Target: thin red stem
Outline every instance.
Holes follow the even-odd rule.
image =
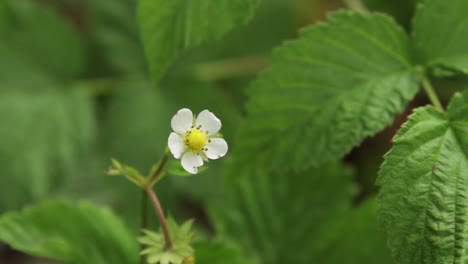
[[[167,225],[165,216],[155,192],[154,191],[150,186],[146,190],[149,195],[151,199],[157,214],[160,221],[164,236],[166,249],[172,249],[173,245]]]

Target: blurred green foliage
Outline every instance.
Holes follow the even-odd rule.
[[[182,47],[176,38],[172,43],[177,50],[160,56],[175,57],[175,61],[146,61],[137,22],[137,0],[1,0],[0,5],[0,167],[0,213],[5,213],[10,225],[26,225],[35,231],[34,214],[44,213],[49,222],[39,224],[46,227],[33,236],[14,234],[0,223],[0,238],[31,254],[56,258],[58,254],[26,249],[31,245],[41,242],[42,232],[53,229],[56,218],[80,226],[91,233],[87,239],[103,251],[92,255],[99,261],[115,258],[114,263],[134,263],[133,255],[121,256],[115,252],[121,243],[133,253],[132,238],[137,236],[139,222],[141,191],[124,180],[105,176],[104,172],[112,157],[146,172],[161,156],[166,145],[172,115],[180,108],[187,107],[197,113],[204,109],[214,112],[223,122],[222,132],[231,149],[235,149],[239,141],[249,137],[248,133],[239,137],[239,128],[243,127],[248,96],[245,91],[252,79],[267,66],[266,57],[283,42],[296,37],[302,27],[323,18],[327,12],[343,6],[342,1],[264,0],[252,5],[253,18],[245,14],[213,34]],[[366,155],[355,153],[347,158],[361,175],[353,176],[353,170],[340,163],[297,171],[285,167],[283,173],[238,174],[242,169],[230,152],[225,158],[208,164],[209,169],[199,175],[188,177],[167,177],[155,188],[165,209],[178,218],[196,218],[198,240],[195,244],[197,258],[206,263],[393,263],[377,226],[374,202],[354,199],[371,195],[367,185],[375,179],[380,158],[361,158],[381,155],[382,147],[365,148]],[[364,0],[370,10],[389,13],[408,30],[417,1]],[[125,224],[120,223],[117,217],[90,204],[76,206],[67,202],[55,204],[47,202],[35,209],[18,214],[5,212],[53,198],[84,199],[112,208]],[[161,68],[161,80],[156,86],[151,77],[148,64]],[[467,80],[442,79],[459,89]],[[86,221],[76,221],[71,208],[77,208]],[[60,258],[75,263],[83,263],[79,251],[76,259]],[[117,229],[125,238],[106,237]],[[282,160],[287,163],[291,153],[284,151]],[[78,238],[72,242],[81,246],[85,238]],[[153,228],[158,226],[154,216],[150,221]],[[245,154],[253,160],[256,156],[255,152]],[[155,26],[143,35],[151,36]],[[67,236],[68,229],[56,234]],[[153,47],[150,54],[161,51]],[[168,38],[159,36],[158,42]],[[390,135],[381,140],[389,141]]]

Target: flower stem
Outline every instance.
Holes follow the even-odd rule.
[[[141,195],[141,209],[140,207],[141,213],[140,226],[140,230],[142,233],[143,235],[143,230],[147,228],[148,218],[148,199],[146,190],[143,189]],[[144,264],[145,262],[143,255],[141,255],[140,260],[140,264]],[[140,245],[140,251],[142,251],[144,247],[143,245],[144,244]]]
[[[173,248],[173,244],[170,235],[165,216],[155,192],[154,191],[151,187],[147,187],[146,191],[150,197],[156,211],[158,217],[160,221],[161,227],[163,231],[165,242],[165,248],[167,249],[171,249]]]
[[[441,111],[444,111],[444,109],[437,95],[430,82],[427,78],[423,78],[422,81],[422,85],[428,97],[431,102],[435,107],[436,108]]]
[[[147,181],[147,184],[148,186],[153,182],[160,176],[163,169],[169,158],[169,151],[166,147],[166,149],[163,156],[160,161],[158,166],[154,171],[149,177]]]
[[[141,199],[141,217],[140,228],[141,232],[147,228],[148,222],[148,194],[150,195],[164,231],[164,233],[166,244],[166,248],[172,248],[172,244],[167,227],[164,214],[162,210],[158,199],[152,188],[158,177],[160,177],[162,171],[169,158],[169,151],[166,147],[164,154],[159,163],[157,168],[154,171],[146,180],[144,186],[142,190]],[[144,264],[144,258],[141,254],[140,263]],[[144,248],[141,246],[141,250]]]

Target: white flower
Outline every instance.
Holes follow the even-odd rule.
[[[202,110],[196,118],[188,108],[183,108],[178,111],[171,121],[171,126],[174,132],[169,135],[168,142],[168,146],[175,159],[181,158],[181,163],[184,169],[190,173],[195,174],[199,171],[197,168],[203,165],[203,160],[213,159],[217,159],[224,156],[228,150],[228,146],[225,140],[216,136],[221,127],[221,121],[211,112],[207,110]]]

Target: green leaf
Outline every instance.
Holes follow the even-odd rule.
[[[455,94],[445,113],[439,112],[430,106],[417,109],[394,138],[394,145],[386,157],[381,169],[378,184],[382,186],[379,197],[381,206],[380,211],[380,220],[388,239],[392,252],[399,263],[466,263],[468,256],[466,245],[468,241],[467,217],[468,213],[468,201],[467,197],[468,183],[468,93]]]
[[[95,136],[94,125],[93,108],[89,97],[79,92],[64,93],[55,91],[53,86],[48,86],[49,90],[40,93],[23,91],[18,85],[10,87],[8,83],[0,82],[8,91],[0,91],[0,119],[3,125],[0,131],[0,166],[2,173],[0,187],[0,211],[7,209],[15,209],[32,201],[37,201],[51,196],[73,175],[80,175],[82,168],[80,163],[90,150]],[[37,83],[38,89],[42,88],[42,83]]]
[[[303,170],[315,165],[340,158],[367,137],[375,134],[393,122],[394,115],[403,111],[407,103],[417,93],[419,76],[410,64],[410,47],[408,38],[400,27],[388,17],[381,15],[373,15],[348,12],[339,12],[330,16],[327,24],[320,24],[303,31],[299,39],[287,43],[272,54],[270,68],[254,82],[250,93],[251,99],[248,105],[248,116],[238,138],[237,157],[237,168],[265,169],[269,171],[283,172],[290,169]]]
[[[4,214],[0,219],[0,240],[19,250],[35,256],[50,258],[76,264],[103,263],[128,264],[137,263],[138,259],[137,241],[128,231],[121,221],[109,210],[96,207],[88,203],[81,203],[77,205],[73,205],[67,202],[56,201],[44,203],[38,206],[28,207],[24,211]]]
[[[259,0],[205,0],[195,3],[190,0],[174,0],[170,1],[160,0],[139,0],[138,16],[142,37],[153,80],[158,81],[168,66],[177,55],[187,48],[195,46],[203,42],[219,39],[223,34],[237,25],[244,24],[252,17],[253,11]]]
[[[214,263],[231,264],[253,264],[254,262],[250,260],[243,256],[240,250],[237,246],[232,243],[220,240],[213,241],[203,241],[194,243],[195,253],[195,263],[206,264]]]
[[[210,212],[217,230],[221,234],[234,240],[237,244],[242,245],[244,250],[253,256],[257,256],[261,263],[273,264],[278,263],[322,263],[314,261],[316,256],[308,253],[315,248],[317,241],[317,236],[330,220],[341,216],[350,209],[353,186],[351,182],[350,171],[337,164],[331,164],[320,168],[312,169],[299,175],[290,174],[278,175],[252,175],[241,177],[226,190],[227,201],[211,201]]]
[[[0,37],[3,41],[0,45],[0,49],[6,48],[8,53],[12,52],[18,52],[32,65],[44,72],[65,79],[77,76],[83,72],[84,62],[83,46],[77,32],[74,32],[70,24],[62,18],[46,5],[37,3],[36,1],[25,1],[8,0],[0,7],[8,16],[0,16],[0,24],[7,24],[0,29]]]
[[[434,69],[442,68],[443,71],[446,67],[452,70],[468,73],[468,37],[467,39],[468,31],[468,1],[462,0],[455,0],[448,2],[444,0],[425,0],[416,14],[413,25],[413,39],[418,62]]]

